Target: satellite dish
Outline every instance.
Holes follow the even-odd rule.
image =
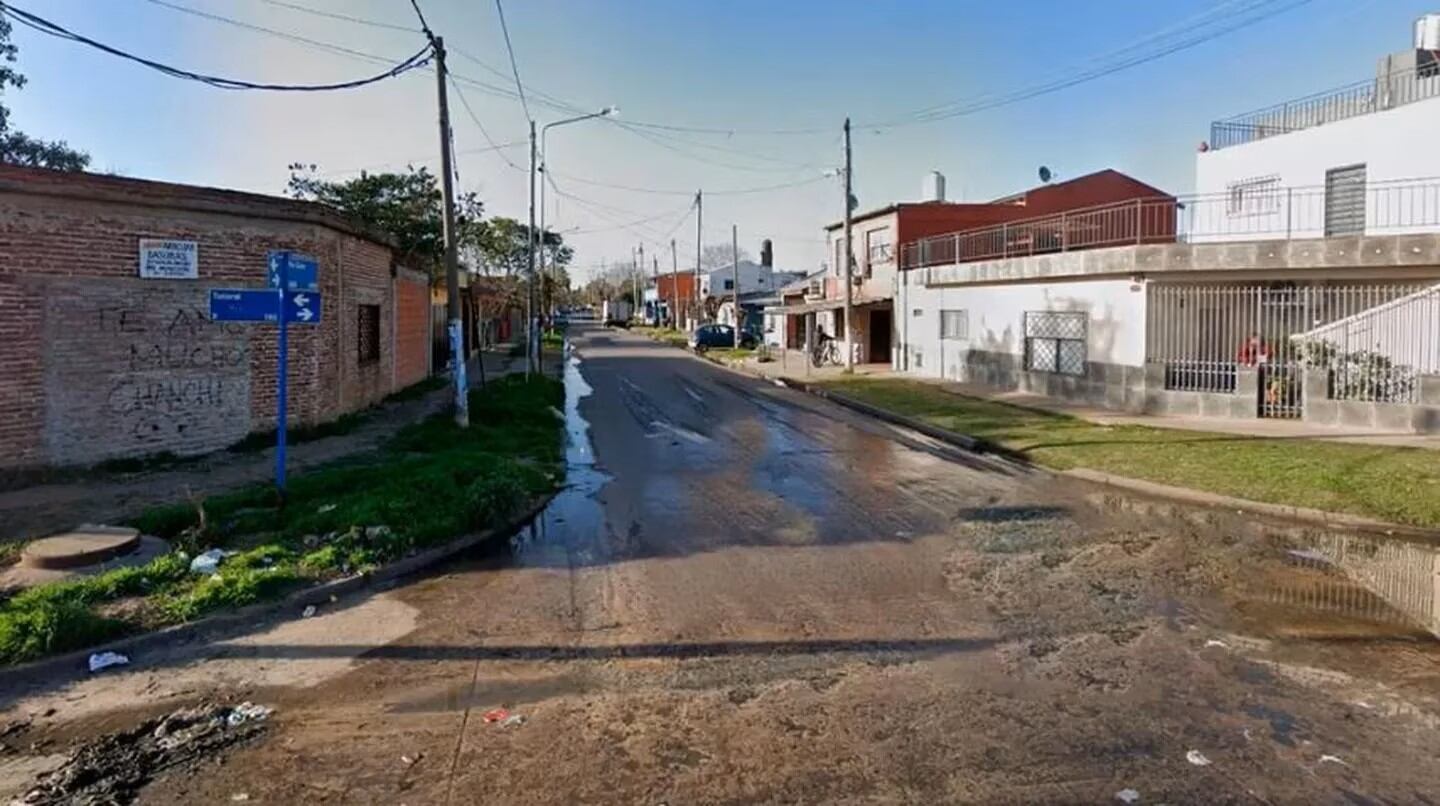
[[[1043,165],[1039,167],[1038,173],[1041,183],[1049,183],[1053,177],[1053,173],[1049,167]]]
[[[849,208],[850,212],[854,212],[858,208],[859,204],[858,198],[853,194],[851,194],[848,199],[849,203]]]

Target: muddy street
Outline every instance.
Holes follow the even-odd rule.
[[[968,454],[793,391],[741,376],[625,332],[579,327],[566,371],[568,485],[537,521],[497,548],[382,592],[337,602],[309,618],[264,623],[247,634],[136,659],[129,669],[4,698],[0,740],[0,797],[18,796],[80,744],[197,703],[254,701],[274,709],[263,730],[193,762],[154,771],[138,802],[367,803],[1136,802],[1380,803],[1440,801],[1440,649],[1384,598],[1314,559],[1318,540],[1231,515],[1131,502],[990,457]]]

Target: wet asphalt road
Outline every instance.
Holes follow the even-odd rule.
[[[1095,496],[1011,465],[963,454],[802,395],[734,374],[628,333],[581,327],[567,376],[570,488],[504,551],[471,560],[383,595],[372,628],[405,621],[398,634],[361,641],[335,626],[323,641],[268,644],[247,655],[257,666],[224,685],[278,707],[270,736],[217,766],[166,776],[145,791],[145,802],[324,802],[391,803],[1108,802],[1132,788],[1143,802],[1431,802],[1440,797],[1434,702],[1436,656],[1429,645],[1391,638],[1334,648],[1277,639],[1273,623],[1241,618],[1226,592],[1258,562],[1244,540],[1222,539],[1224,523],[1168,527],[1106,509]],[[500,706],[526,721],[508,727],[485,719]],[[333,668],[310,664],[349,653],[360,659]],[[1185,760],[1193,749],[1214,763],[1202,767]],[[301,670],[277,685],[275,669]]]

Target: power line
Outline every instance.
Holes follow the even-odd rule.
[[[450,77],[451,84],[454,88],[463,108],[471,120],[477,127],[486,141],[508,166],[519,172],[528,173],[528,171],[510,160],[503,152],[503,147],[496,143],[469,103],[453,73]],[[524,141],[528,144],[528,140]]]
[[[173,77],[200,82],[220,89],[312,92],[351,89],[393,78],[428,63],[431,53],[429,45],[382,73],[368,78],[336,83],[304,85],[265,83],[226,78],[193,72],[142,57],[76,33],[57,24],[9,4],[0,4],[0,14],[6,14],[25,26],[44,34],[78,43],[133,62]]]
[[[497,12],[508,54],[520,102],[527,120],[533,121],[534,119],[530,112],[524,90],[524,86],[521,82],[515,55],[504,14],[502,0],[495,0]]]
[[[435,41],[435,37],[428,24],[418,3],[418,0],[410,0],[413,9],[421,25],[421,30],[431,42]]]
[[[182,13],[272,36],[329,52],[373,63],[387,64],[392,63],[392,59],[334,44],[309,38],[227,17],[166,0],[146,0],[150,3]]]
[[[270,5],[316,16],[339,20],[376,28],[413,33],[423,33],[423,30],[409,27],[361,18],[334,12],[330,12],[280,0],[258,0]]]

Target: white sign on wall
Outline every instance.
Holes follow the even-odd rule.
[[[193,241],[186,241],[142,238],[139,242],[139,277],[150,279],[198,279],[198,243]]]

